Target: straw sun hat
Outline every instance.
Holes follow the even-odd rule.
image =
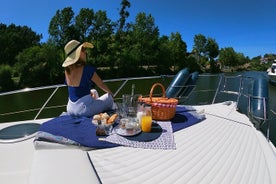
[[[66,67],[75,63],[78,61],[80,56],[82,47],[88,48],[92,48],[94,47],[91,43],[87,42],[81,43],[80,42],[75,40],[72,40],[66,44],[64,48],[67,58],[65,60],[62,65],[62,67]]]

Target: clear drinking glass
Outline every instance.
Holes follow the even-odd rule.
[[[127,111],[127,106],[122,103],[116,103],[117,105],[116,113],[119,115],[119,118],[123,118],[127,117],[127,113],[128,109]]]
[[[151,132],[152,122],[152,114],[151,107],[150,105],[146,105],[144,108],[144,110],[143,114],[141,118],[141,128],[143,132]]]
[[[136,117],[137,109],[138,100],[141,95],[142,94],[136,94],[132,95],[128,94],[123,94],[122,98],[123,100],[123,105],[126,106],[127,112],[127,116],[134,117]]]

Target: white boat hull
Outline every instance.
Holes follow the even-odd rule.
[[[268,68],[267,73],[269,78],[269,82],[275,85],[276,85],[276,63],[273,63],[269,69]]]
[[[276,86],[276,74],[272,74],[268,73],[268,75],[270,83],[275,84]]]

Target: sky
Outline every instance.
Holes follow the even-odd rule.
[[[138,13],[143,12],[153,17],[155,21],[155,25],[159,27],[160,36],[164,35],[169,36],[173,33],[180,32],[182,39],[187,45],[187,51],[191,53],[194,42],[194,35],[201,34],[208,38],[215,39],[220,48],[231,47],[237,52],[242,53],[250,58],[266,54],[276,54],[276,0],[129,0],[131,6],[128,10],[130,15],[126,22],[135,22],[135,18]],[[95,11],[103,10],[107,12],[107,17],[114,21],[119,20],[119,11],[121,7],[121,0],[1,0],[0,13],[0,22],[7,25],[14,24],[18,26],[28,26],[35,32],[43,36],[42,42],[46,42],[48,38],[48,28],[50,21],[56,13],[56,11],[71,6],[76,16],[80,9],[85,8],[93,9]]]

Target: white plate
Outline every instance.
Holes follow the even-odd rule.
[[[123,136],[133,136],[139,134],[141,131],[140,127],[139,129],[133,129],[133,131],[127,131],[126,129],[122,129],[119,125],[115,127],[114,130],[116,134]]]

